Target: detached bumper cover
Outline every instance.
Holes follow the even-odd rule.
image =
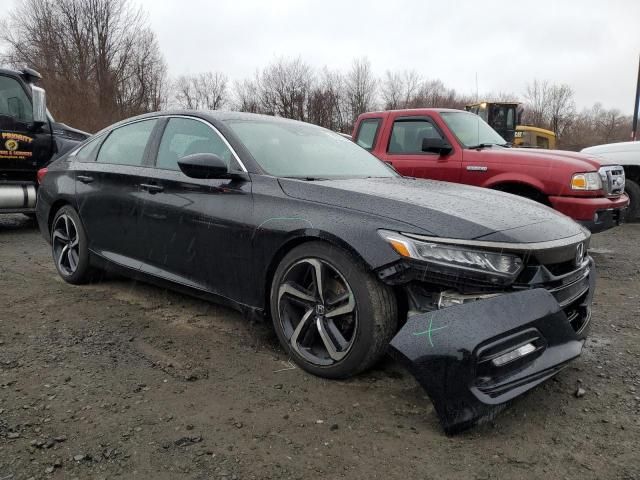
[[[547,289],[537,288],[478,301],[410,317],[406,324],[391,341],[391,352],[416,378],[430,397],[446,433],[450,434],[471,427],[480,421],[492,418],[503,408],[505,403],[553,376],[581,353],[584,340],[574,330],[554,296]],[[492,360],[529,342],[535,346],[535,351],[501,366],[496,366]],[[583,302],[589,312],[593,287]],[[587,320],[581,331],[587,328]]]

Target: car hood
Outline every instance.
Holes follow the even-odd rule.
[[[630,141],[628,142],[622,142],[607,144],[599,145],[585,148],[580,152],[584,153],[593,154],[599,155],[604,153],[625,152],[631,151],[635,152],[640,153],[640,141]]]
[[[513,164],[533,164],[537,166],[550,167],[562,165],[565,166],[572,166],[576,172],[596,171],[607,162],[601,158],[587,153],[582,153],[558,150],[530,149],[522,148],[488,148],[481,151],[483,155],[490,155],[493,160],[509,162]]]
[[[589,147],[582,150],[583,154],[597,155],[604,162],[614,163],[625,166],[630,165],[638,165],[640,162],[640,141],[635,141],[633,142],[622,142]]]
[[[582,228],[570,219],[547,207],[527,199],[492,190],[444,182],[400,177],[395,178],[345,179],[308,182],[288,179],[279,179],[283,192],[290,197],[359,211],[405,223],[410,232],[446,238],[465,239],[482,239],[487,241],[531,243],[556,240],[584,233]],[[379,228],[386,227],[382,221]]]

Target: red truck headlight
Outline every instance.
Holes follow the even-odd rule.
[[[592,191],[601,190],[603,187],[601,176],[598,172],[588,172],[586,173],[578,173],[573,175],[571,181],[571,190]]]

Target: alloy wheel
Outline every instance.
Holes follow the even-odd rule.
[[[332,365],[342,360],[349,352],[356,339],[358,331],[358,316],[356,300],[352,290],[345,278],[337,269],[325,261],[317,258],[306,258],[295,263],[284,274],[278,290],[278,311],[280,324],[283,332],[291,347],[306,360],[315,365],[322,366]]]
[[[80,255],[79,248],[79,236],[77,227],[73,219],[66,214],[62,214],[57,218],[52,230],[52,240],[53,256],[59,271],[66,276],[70,276],[74,274],[78,268]]]

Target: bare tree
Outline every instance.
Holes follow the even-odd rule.
[[[60,119],[90,131],[94,131],[124,117],[161,108],[166,102],[166,67],[153,32],[149,29],[142,11],[132,7],[127,0],[23,0],[11,13],[0,32],[0,38],[8,47],[2,59],[14,67],[31,66],[43,74],[43,85],[48,90],[50,110]]]
[[[560,140],[564,132],[567,127],[572,121],[575,114],[575,103],[573,99],[573,90],[565,83],[560,85],[553,85],[549,88],[548,95],[548,124]]]
[[[549,103],[550,87],[547,81],[540,81],[535,78],[533,82],[527,85],[525,95],[525,106],[524,121],[528,124],[539,126],[547,126],[549,115]]]
[[[347,75],[346,80],[346,94],[351,116],[350,123],[354,124],[358,116],[363,113],[372,110],[375,104],[375,98],[377,91],[377,82],[372,72],[370,61],[365,57],[353,60],[351,69]]]
[[[313,77],[313,72],[310,66],[298,58],[291,60],[281,58],[266,67],[262,72],[259,83],[261,106],[264,112],[270,114],[298,120],[306,120],[306,104]]]
[[[338,72],[329,71],[325,66],[320,77],[310,91],[307,103],[307,113],[309,122],[337,131],[347,131],[350,127],[345,116],[346,107],[345,103],[344,80],[343,76]]]
[[[197,110],[203,109],[210,110],[216,110],[225,106],[228,101],[228,78],[225,74],[218,72],[208,72],[195,75],[181,75],[176,81],[173,88],[174,92],[175,103],[182,108]]]
[[[403,108],[407,108],[414,100],[420,89],[421,85],[423,81],[420,74],[415,70],[405,70],[402,75],[403,85],[402,97],[403,103],[402,101]]]
[[[385,110],[392,110],[401,108],[404,99],[403,92],[405,88],[403,77],[397,72],[386,70],[384,79],[381,83],[381,95]]]
[[[256,73],[255,79],[245,79],[242,81],[236,81],[234,85],[235,99],[235,108],[239,111],[253,113],[263,113],[260,104],[260,97],[259,74]]]

